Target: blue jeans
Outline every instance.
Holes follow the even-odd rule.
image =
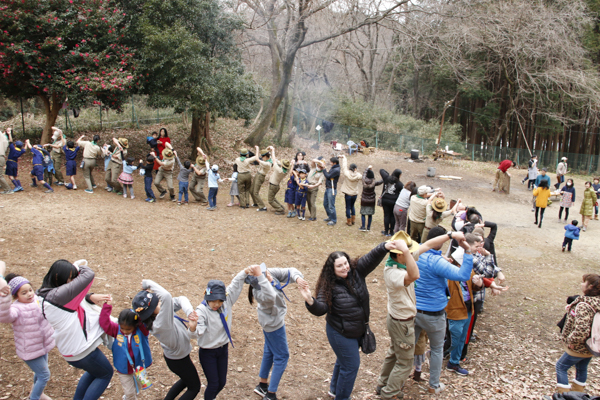
[[[289,359],[289,352],[285,325],[280,328],[272,332],[267,332],[263,331],[265,337],[265,341],[262,360],[259,375],[260,378],[264,379],[268,379],[271,368],[273,367],[271,378],[268,389],[269,392],[277,393],[278,385],[285,370]]]
[[[199,348],[199,360],[207,380],[207,384],[204,394],[204,400],[212,400],[216,398],[219,392],[223,389],[226,384],[228,360],[228,343],[218,348],[212,349]]]
[[[422,330],[427,332],[430,342],[431,355],[430,364],[430,373],[429,384],[431,388],[439,388],[441,370],[443,359],[443,354],[444,340],[446,332],[446,314],[444,313],[438,316],[433,316],[420,313],[417,313],[415,319],[415,337],[417,341]]]
[[[178,201],[181,201],[182,199],[182,195],[184,195],[185,201],[188,202],[188,194],[189,182],[179,182],[179,190]]]
[[[209,207],[216,207],[216,198],[218,191],[218,187],[210,187],[209,190],[208,197]]]
[[[93,352],[81,360],[67,363],[74,367],[86,371],[80,378],[74,395],[73,400],[98,400],[110,383],[113,373],[113,367],[102,352],[97,347]]]
[[[557,380],[557,384],[562,385],[569,386],[568,371],[572,366],[576,366],[576,381],[580,384],[585,384],[587,379],[587,369],[590,362],[592,358],[586,358],[574,357],[570,355],[565,352],[557,362],[556,364]]]
[[[335,205],[335,194],[334,196],[331,188],[326,188],[324,196],[323,205],[329,219],[335,223],[337,222],[337,219]]]
[[[462,353],[468,332],[470,324],[471,318],[471,313],[469,310],[467,319],[459,320],[448,320],[450,335],[451,333],[450,363],[455,365],[459,365]]]
[[[38,400],[42,394],[51,375],[48,366],[48,356],[47,354],[31,360],[26,360],[25,362],[34,373],[34,383],[32,391],[30,397],[31,400]]]
[[[345,194],[346,217],[348,219],[355,215],[355,204],[357,197],[356,195],[352,196]]]
[[[144,179],[145,191],[147,199],[148,198],[155,199],[155,196],[152,189],[153,179],[153,177],[151,176],[145,176]]]
[[[353,390],[353,388],[360,365],[360,359],[358,339],[350,339],[345,337],[334,329],[328,324],[326,324],[326,331],[329,342],[336,356],[336,362],[334,368],[330,385],[330,390],[335,396],[336,400],[348,400]]]

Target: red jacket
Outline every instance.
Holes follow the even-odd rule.
[[[499,169],[503,172],[506,173],[509,168],[512,167],[513,163],[511,160],[505,160],[501,162],[498,168]]]

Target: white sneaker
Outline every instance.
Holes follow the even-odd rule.
[[[77,190],[77,186],[75,184],[72,189],[73,190]]]
[[[441,381],[438,388],[429,387],[427,391],[431,394],[438,394],[445,390],[445,383],[444,385]]]
[[[122,195],[124,196],[122,197],[127,198],[127,195],[125,194]]]
[[[134,199],[136,197],[133,195],[132,194],[131,199]]]

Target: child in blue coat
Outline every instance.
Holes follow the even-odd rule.
[[[7,175],[12,182],[15,187],[14,192],[22,191],[23,189],[20,180],[16,179],[18,174],[18,159],[28,150],[26,149],[30,146],[28,138],[24,143],[21,141],[17,141],[9,144],[9,151],[8,156],[6,162],[6,166],[5,175]],[[11,142],[12,142],[12,137],[9,131],[7,130],[8,135]]]
[[[50,157],[49,152],[38,145],[31,146],[27,141],[26,145],[30,150],[33,156],[32,161],[33,167],[31,171],[31,176],[32,182],[31,187],[38,187],[36,179],[47,189],[44,193],[53,193],[54,191],[48,183],[44,179],[44,156]]]
[[[565,225],[564,229],[566,230],[562,248],[563,253],[568,245],[568,251],[571,252],[572,242],[574,240],[579,240],[580,232],[580,228],[577,227],[578,223],[578,220],[572,220],[571,224]]]
[[[69,140],[63,148],[66,160],[66,174],[70,179],[70,184],[65,185],[66,188],[76,190],[75,177],[77,168],[77,164],[75,160],[77,156],[80,146],[75,147],[75,143],[73,141]]]
[[[307,178],[307,171],[301,168],[297,172],[296,180],[295,205],[297,215],[299,220],[305,220],[305,211],[307,196],[308,186],[309,184]]]

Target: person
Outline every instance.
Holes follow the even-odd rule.
[[[549,187],[547,185],[547,181],[540,181],[540,185],[533,191],[533,196],[536,197],[535,221],[534,223],[541,229],[544,213],[548,205],[548,200],[551,194]],[[539,214],[539,224],[538,221],[538,212]]]
[[[173,178],[173,171],[175,163],[173,150],[170,143],[166,143],[166,148],[162,152],[160,156],[162,158],[155,158],[155,162],[159,165],[158,171],[154,180],[154,184],[159,192],[159,197],[162,198],[166,197],[167,190],[162,187],[162,181],[166,179],[167,187],[171,201],[175,202],[176,200],[174,193]]]
[[[209,191],[208,198],[209,205],[206,210],[213,211],[217,208],[217,203],[218,183],[223,182],[218,172],[219,167],[216,163],[211,167],[208,161],[209,160],[205,160],[205,166],[207,170]]]
[[[207,173],[205,165],[206,154],[204,156],[202,150],[199,146],[197,149],[198,155],[196,159],[194,173],[190,175],[189,190],[192,194],[195,200],[203,205],[208,204],[208,201],[203,191],[203,189],[206,183]]]
[[[500,193],[510,194],[510,179],[511,175],[507,172],[510,167],[516,167],[516,163],[510,160],[503,160],[500,164],[496,172],[495,180],[493,186],[493,191],[494,193],[498,187],[499,194]]]
[[[254,156],[248,158],[249,153],[246,148],[241,148],[239,151],[240,157],[233,162],[237,164],[238,174],[238,188],[240,195],[240,208],[242,209],[249,208],[249,197],[252,183],[251,168],[252,163],[258,159],[259,148],[257,145],[255,148],[256,151]]]
[[[69,179],[70,183],[64,184],[67,189],[77,190],[77,186],[75,182],[75,177],[77,169],[77,165],[76,158],[80,148],[79,146],[76,147],[73,141],[69,140],[66,145],[62,149],[64,153],[66,161],[66,174]]]
[[[534,184],[534,188],[539,186],[542,181],[546,181],[548,184],[548,188],[550,187],[551,183],[550,177],[548,176],[547,175],[547,168],[544,167],[540,172],[540,176],[539,174],[536,179]]]
[[[144,323],[148,330],[160,343],[163,350],[163,356],[170,371],[180,378],[169,390],[164,400],[174,400],[183,390],[187,388],[186,392],[178,400],[193,400],[200,391],[201,383],[195,366],[190,357],[192,349],[188,329],[183,320],[175,314],[181,309],[189,320],[194,310],[188,298],[184,296],[174,297],[158,283],[145,278],[142,282],[142,290],[135,295],[132,301],[132,308],[138,315],[142,323]]]
[[[111,156],[109,164],[105,174],[105,180],[112,189],[107,191],[113,192],[119,195],[123,194],[121,183],[117,180],[122,171],[123,163],[123,157],[127,157],[128,139],[124,138],[120,138],[116,141],[120,146],[120,148],[115,146]],[[120,150],[121,147],[123,151]]]
[[[116,147],[121,153],[122,167],[122,171],[118,178],[118,182],[123,185],[123,197],[127,199],[127,192],[129,188],[131,200],[135,198],[133,190],[133,186],[134,180],[132,175],[134,171],[138,169],[138,166],[133,165],[135,158],[133,157],[129,157],[125,158],[123,151],[124,149],[117,139],[113,138]]]
[[[326,332],[329,343],[336,356],[336,360],[330,384],[330,390],[329,394],[337,400],[349,400],[360,365],[359,341],[364,335],[370,314],[369,293],[365,280],[368,275],[374,271],[390,250],[399,248],[402,244],[397,242],[384,242],[378,245],[366,255],[352,260],[348,254],[342,251],[332,252],[327,258],[319,276],[315,289],[317,298],[313,297],[308,283],[299,285],[299,289],[309,312],[317,316],[326,315]]]
[[[330,160],[331,169],[323,171],[326,181],[326,188],[323,203],[324,208],[328,216],[324,220],[330,226],[336,225],[337,221],[337,218],[335,206],[335,200],[337,185],[339,179],[340,173],[339,159],[333,156]]]
[[[155,203],[156,199],[155,195],[152,189],[153,179],[152,175],[155,163],[155,157],[153,152],[147,156],[145,165],[141,159],[138,167],[144,169],[144,182],[146,197],[145,201],[151,203]]]
[[[325,178],[323,172],[325,165],[321,160],[316,159],[309,162],[310,168],[307,178],[309,184],[307,194],[307,203],[310,215],[308,219],[310,221],[317,221],[317,214],[316,201],[318,194],[319,188],[324,182]]]
[[[574,187],[574,183],[572,179],[567,179],[566,183],[563,187],[560,193],[561,195],[559,214],[559,223],[561,220],[563,209],[565,212],[565,221],[567,221],[569,214],[569,210],[575,201],[576,191]]]
[[[567,157],[562,157],[560,162],[558,163],[556,171],[557,183],[554,185],[557,190],[562,182],[563,183],[565,178],[563,177],[568,173]]]
[[[155,154],[159,154],[158,145],[159,132],[153,131],[150,136],[146,137],[146,142],[149,146],[150,148],[150,152],[154,152]]]
[[[48,366],[48,353],[56,346],[53,337],[54,331],[50,324],[43,316],[39,303],[40,299],[36,295],[29,280],[19,275],[12,273],[0,279],[0,286],[4,286],[0,291],[0,323],[11,323],[14,335],[15,349],[17,356],[23,360],[34,373],[33,386],[27,398],[31,400],[51,400],[48,396],[43,393],[51,375]],[[11,304],[11,296],[14,301]]]
[[[268,202],[274,210],[276,215],[284,215],[285,213],[284,207],[279,202],[276,198],[276,196],[280,189],[280,184],[287,174],[290,169],[290,161],[286,159],[280,161],[276,159],[274,148],[271,148],[273,164],[272,171],[269,182]]]
[[[6,164],[6,151],[8,150],[9,146],[8,134],[4,132],[0,131],[0,188],[2,191],[0,194],[14,194],[14,190],[10,188],[10,186],[7,181],[5,177]],[[7,128],[6,132],[10,133],[11,128]]]
[[[43,180],[49,184],[51,187],[51,181],[53,176],[55,172],[54,164],[49,151],[44,156],[42,160],[43,174]],[[44,145],[40,147],[44,148],[46,146]]]
[[[285,323],[285,316],[287,312],[286,296],[282,289],[292,282],[299,284],[305,284],[302,273],[295,268],[268,268],[259,266],[261,272],[260,276],[250,275],[244,281],[249,284],[248,299],[252,306],[255,299],[258,304],[257,310],[259,323],[262,327],[265,340],[262,359],[259,374],[259,383],[253,391],[267,400],[276,400],[279,384],[289,359],[289,351]],[[268,378],[271,371],[271,382]]]
[[[243,270],[238,273],[227,288],[221,280],[210,280],[204,292],[204,301],[196,307],[195,312],[190,317],[189,331],[192,338],[196,338],[199,349],[199,360],[207,380],[204,396],[204,400],[214,400],[226,384],[228,361],[228,350],[229,343],[234,344],[231,337],[232,315],[232,308],[239,297],[244,285],[245,280],[249,273],[260,278],[261,273],[260,266],[254,265]],[[265,289],[267,284],[266,278],[263,282]]]
[[[296,169],[293,168],[287,182],[287,187],[284,196],[284,201],[286,204],[288,212],[287,218],[292,218],[296,216],[295,203],[295,198],[298,187],[297,177],[298,173]]]
[[[306,154],[305,152],[301,151],[300,151],[296,153],[293,163],[295,171],[296,170],[302,168],[302,169],[309,170],[309,168],[308,161],[305,160]]]
[[[61,167],[64,161],[63,156],[63,149],[67,142],[66,137],[60,129],[54,126],[51,127],[52,133],[52,143],[44,145],[45,146],[51,147],[50,154],[54,167],[54,176],[56,179],[58,187],[64,185],[64,179],[61,171]],[[49,184],[52,185],[52,176],[49,176],[48,181]]]
[[[399,231],[407,231],[407,225],[408,211],[410,204],[410,198],[417,193],[416,188],[416,184],[410,180],[403,188],[398,197],[394,206],[393,213],[395,218],[394,233],[396,233]]]
[[[598,200],[600,200],[600,178],[598,177],[594,177],[592,187],[595,192],[597,197],[596,204],[594,207],[594,214],[593,218],[598,221]]]
[[[445,386],[440,380],[443,356],[444,339],[446,331],[446,314],[445,309],[448,303],[447,292],[447,280],[466,281],[470,279],[473,266],[473,260],[471,247],[466,241],[463,232],[447,232],[441,225],[429,230],[428,241],[435,238],[440,238],[431,249],[420,255],[418,262],[420,276],[415,285],[417,312],[415,319],[415,338],[419,337],[422,330],[426,330],[430,343],[431,352],[429,385],[428,392],[432,394],[438,394],[444,390]],[[459,269],[442,257],[441,251],[444,241],[455,239],[465,251],[462,263]]]
[[[373,215],[375,214],[376,198],[375,187],[383,184],[383,179],[375,180],[375,175],[370,164],[363,173],[362,178],[361,208],[360,210],[361,218],[361,226],[358,231],[365,232],[370,232]]]
[[[78,369],[85,371],[79,380],[73,399],[98,400],[110,383],[113,373],[112,366],[104,354],[98,347],[102,342],[103,331],[99,323],[99,313],[93,311],[90,305],[98,305],[111,299],[111,295],[88,293],[93,283],[95,273],[89,268],[86,260],[79,260],[73,263],[63,259],[55,261],[44,278],[41,288],[36,292],[41,299],[41,309],[44,316],[54,329],[54,338],[59,352],[70,365]]]
[[[105,143],[102,148],[102,149],[104,153],[104,173],[105,171],[105,174],[109,167],[111,158],[111,155],[114,150],[114,146]],[[107,187],[106,185],[105,189],[106,191],[110,192],[114,189],[110,186],[110,183],[106,182]]]
[[[432,195],[433,191],[430,187],[424,185],[417,188],[417,194],[410,197],[410,204],[408,212],[408,219],[410,222],[410,235],[412,239],[420,243],[422,238],[426,241],[427,237],[423,237],[422,233],[425,225],[427,205],[429,204],[428,198]]]
[[[571,391],[585,392],[588,366],[591,360],[592,355],[587,348],[585,342],[590,336],[594,316],[600,311],[600,276],[596,274],[587,274],[582,277],[581,290],[584,294],[576,298],[567,308],[566,318],[562,332],[562,340],[565,346],[565,351],[556,364],[557,382],[557,393],[563,393]],[[569,385],[568,371],[572,366],[576,367],[575,379]]]
[[[233,170],[232,175],[230,178],[226,178],[231,182],[230,195],[231,200],[229,204],[226,205],[229,207],[234,206],[238,206],[240,205],[239,201],[240,201],[238,186],[237,181],[238,172],[237,171],[237,164],[233,164]],[[235,203],[235,197],[237,197],[238,201],[239,202]]]
[[[522,185],[523,183],[524,185],[525,181],[529,181],[527,186],[528,190],[533,190],[533,188],[534,184],[539,172],[537,166],[538,161],[537,156],[538,155],[533,154],[530,159],[528,163],[528,173],[524,180],[523,178]]]
[[[347,225],[351,226],[355,224],[355,204],[358,194],[358,185],[362,178],[362,174],[357,171],[357,166],[353,163],[348,166],[348,164],[346,156],[342,154],[339,158],[341,158],[341,172],[344,176],[344,181],[342,182],[341,191],[344,195],[346,210]]]
[[[570,224],[564,226],[565,234],[562,246],[562,251],[563,253],[567,247],[569,252],[570,252],[572,248],[572,244],[573,240],[579,240],[580,234],[580,228],[576,226],[578,225],[578,220],[572,220]]]
[[[458,199],[454,206],[449,210],[447,210],[447,205],[444,194],[440,191],[428,199],[428,204],[426,208],[426,213],[425,226],[421,235],[422,238],[427,238],[429,231],[434,227],[440,225],[445,218],[456,213],[457,206],[461,205],[461,199]]]
[[[93,170],[96,166],[97,156],[107,156],[110,154],[105,149],[101,148],[98,144],[100,140],[100,135],[94,135],[91,141],[84,141],[83,139],[86,135],[81,135],[76,142],[79,147],[83,148],[83,174],[87,189],[85,189],[85,193],[93,194],[93,190],[96,186],[93,176]]]
[[[176,151],[174,151],[175,158],[180,169],[177,179],[179,184],[178,205],[182,205],[182,196],[184,200],[183,204],[186,205],[188,204],[188,199],[189,177],[192,172],[194,172],[194,168],[191,163],[191,162],[187,160],[182,164],[180,160]]]
[[[163,160],[162,156],[163,152],[168,145],[171,145],[171,140],[166,129],[167,128],[162,127],[159,131],[158,137],[156,141],[156,148],[152,151],[154,151],[158,158],[155,164],[155,170],[158,171],[161,165],[158,162],[158,160]]]
[[[14,186],[13,192],[23,191],[24,190],[21,184],[20,180],[17,179],[18,173],[18,160],[27,150],[30,146],[29,139],[25,139],[25,143],[19,140],[12,143],[12,137],[11,133],[7,128],[7,132],[9,143],[8,147],[9,151],[6,164],[6,168],[5,173],[12,182]]]
[[[44,167],[43,169],[44,156],[49,157],[49,153],[42,147],[38,145],[33,145],[32,147],[29,143],[28,147],[33,155],[32,160],[33,167],[30,173],[32,181],[31,187],[38,187],[36,179],[47,189],[44,193],[53,193],[54,191],[48,183],[44,181]]]
[[[261,187],[265,180],[267,175],[271,169],[273,163],[270,156],[270,147],[265,149],[260,152],[260,159],[258,159],[258,169],[252,181],[251,189],[250,193],[254,204],[258,207],[257,211],[267,212],[267,209],[260,195],[260,191]]]
[[[580,209],[580,213],[582,216],[582,231],[586,232],[589,220],[592,218],[594,204],[597,202],[597,197],[595,192],[591,187],[591,182],[587,181],[585,184],[585,189],[583,195],[583,200]]]
[[[295,199],[294,201],[296,213],[299,220],[305,220],[305,211],[307,195],[308,187],[310,186],[307,179],[307,171],[303,169],[298,169],[297,171],[293,171],[296,181],[296,186]]]
[[[386,236],[391,236],[395,227],[395,218],[393,212],[394,207],[398,197],[404,186],[400,180],[402,172],[400,169],[395,169],[390,176],[386,170],[381,169],[380,174],[384,182],[384,185],[381,198],[381,203],[384,213],[384,231],[381,233]]]
[[[117,322],[111,321],[112,301],[107,301],[103,304],[99,319],[99,322],[101,327],[107,335],[115,339],[111,347],[113,358],[113,363],[122,386],[124,394],[122,400],[137,400],[137,393],[143,389],[139,387],[134,374],[136,370],[149,368],[152,363],[152,357],[148,339],[149,332],[146,326],[141,323],[139,315],[133,310],[129,308],[122,310],[119,314]]]

